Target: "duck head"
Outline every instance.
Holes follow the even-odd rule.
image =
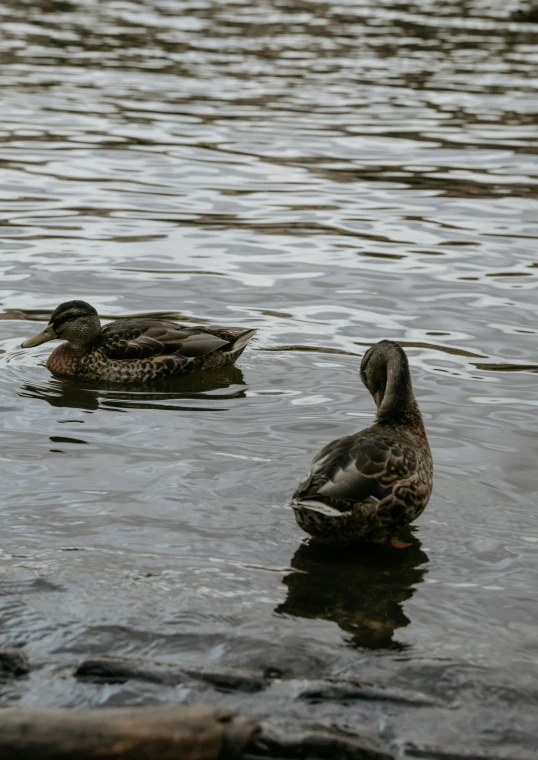
[[[29,338],[22,343],[22,348],[28,348],[36,346],[48,341],[56,339],[68,341],[75,348],[83,348],[91,344],[99,334],[101,330],[101,324],[96,310],[86,302],[78,300],[74,300],[63,303],[55,309],[46,328],[37,334]]]
[[[406,408],[414,399],[409,366],[406,354],[398,343],[388,340],[383,340],[371,347],[365,354],[361,363],[360,374],[362,381],[373,397],[379,412]]]

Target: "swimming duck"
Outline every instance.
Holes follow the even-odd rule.
[[[45,330],[21,343],[24,349],[55,339],[67,341],[56,347],[47,360],[46,367],[54,374],[66,377],[73,376],[87,379],[117,382],[147,382],[163,377],[234,364],[256,331],[252,329],[184,326],[171,321],[142,317],[121,319],[102,327],[96,309],[84,301],[74,300],[60,304],[53,313]]]
[[[291,504],[300,527],[315,538],[328,543],[346,543],[354,541],[392,541],[398,529],[416,519],[425,509],[431,494],[433,478],[433,462],[421,414],[413,392],[407,355],[397,343],[384,339],[369,349],[363,357],[360,372],[362,381],[373,397],[377,407],[376,421],[372,426],[353,435],[338,439],[325,446],[313,460],[310,472],[294,493]]]

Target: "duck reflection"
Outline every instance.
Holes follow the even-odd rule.
[[[128,385],[100,383],[59,378],[50,378],[41,385],[23,384],[19,392],[20,396],[43,400],[55,407],[66,407],[87,410],[95,410],[99,408],[126,409],[160,409],[177,411],[192,410],[205,410],[218,411],[214,405],[196,403],[186,406],[181,404],[182,400],[219,402],[246,396],[246,385],[242,371],[236,367],[223,367],[215,370],[208,370],[195,374],[168,378],[156,381],[149,388],[147,384],[138,386],[132,383]]]
[[[346,633],[351,635],[349,641],[353,646],[371,649],[404,649],[405,645],[393,640],[394,630],[408,626],[410,622],[403,609],[403,603],[414,594],[415,586],[423,581],[427,571],[424,565],[429,561],[418,539],[408,530],[399,537],[409,545],[400,549],[374,544],[364,544],[347,547],[328,547],[312,541],[301,545],[290,562],[295,571],[286,576],[283,581],[288,588],[286,601],[276,608],[276,612],[311,619],[323,619],[335,622]]]

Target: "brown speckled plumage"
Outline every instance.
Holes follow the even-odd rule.
[[[381,341],[366,352],[361,365],[361,378],[379,405],[375,424],[354,435],[336,440],[324,447],[313,460],[311,471],[295,492],[292,503],[298,525],[311,535],[320,540],[333,543],[344,543],[352,541],[385,539],[394,536],[398,529],[416,519],[426,507],[432,490],[433,462],[420,411],[412,390],[410,373],[406,355],[399,345],[390,341]]]
[[[56,375],[125,383],[142,383],[172,375],[191,373],[234,363],[256,331],[238,328],[192,327],[153,318],[136,318],[115,321],[102,328],[95,309],[82,301],[72,301],[61,305],[54,312],[47,328],[41,333],[22,344],[27,347],[55,338],[67,340],[51,353],[46,363],[47,368]]]

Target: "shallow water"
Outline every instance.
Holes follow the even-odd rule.
[[[95,652],[256,668],[273,667],[296,678],[364,678],[373,683],[401,682],[445,697],[438,671],[465,673],[454,692],[466,714],[454,709],[443,725],[470,726],[478,741],[532,747],[531,704],[536,703],[538,540],[537,496],[538,356],[538,163],[536,133],[538,25],[506,22],[517,2],[327,2],[174,0],[89,2],[7,0],[0,11],[1,167],[0,403],[1,419],[0,643],[24,647],[36,667],[29,678],[0,687],[3,703],[74,706],[182,701],[200,696],[183,686],[169,690],[138,682],[99,686],[73,680],[70,668]],[[413,528],[413,545],[400,553],[326,553],[308,545],[286,503],[320,445],[370,423],[374,407],[357,374],[364,348],[382,338],[398,339],[407,349],[435,460],[435,488],[429,507]],[[53,378],[43,366],[52,344],[26,352],[18,347],[61,301],[77,297],[90,301],[105,318],[141,312],[177,311],[178,319],[257,327],[260,333],[235,367],[143,389],[83,384]],[[375,706],[374,732],[384,731],[390,742],[442,740],[415,710],[403,718]],[[300,710],[288,695],[237,703],[261,715]],[[484,693],[499,695],[501,681],[509,691],[484,714]]]

